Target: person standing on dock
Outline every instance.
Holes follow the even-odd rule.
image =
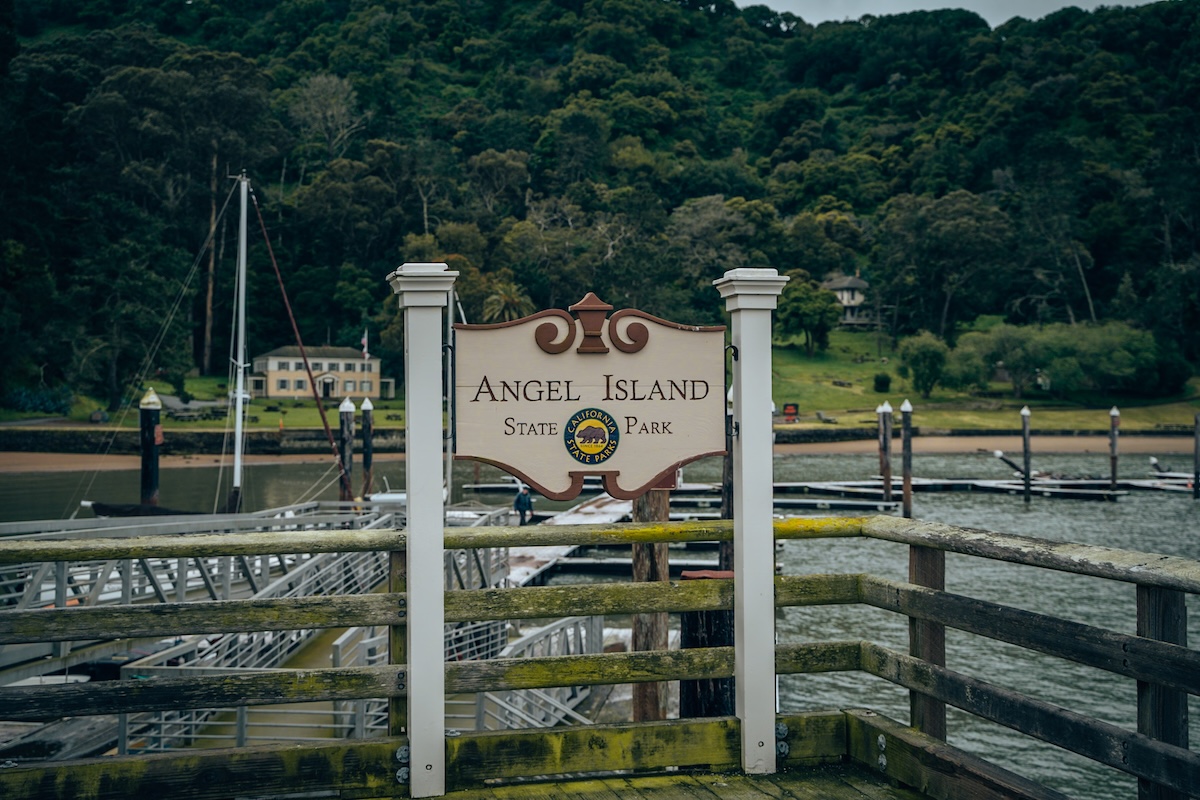
[[[523,485],[514,500],[513,507],[519,514],[521,526],[527,525],[532,518],[533,499],[529,491],[529,487]]]

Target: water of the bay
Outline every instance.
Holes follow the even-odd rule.
[[[976,493],[916,494],[915,513],[918,518],[1009,533],[1200,559],[1200,505],[1184,493],[1134,492],[1115,503],[1037,498],[1027,507],[1019,497]],[[1131,730],[1136,730],[1136,685],[1132,680],[954,631],[947,631],[947,660],[949,668]],[[1135,590],[1127,584],[949,554],[945,573],[948,591],[1128,633],[1135,632]],[[955,745],[1080,799],[1114,800],[1136,796],[1136,781],[1114,770],[950,708],[949,739]],[[137,502],[137,471],[0,475],[0,520],[61,518],[75,514],[80,499]],[[858,672],[783,677],[779,685],[782,712],[855,707],[870,708],[907,724],[908,693],[889,683]],[[786,609],[776,620],[781,642],[870,640],[906,653],[908,624],[896,614],[858,606]],[[779,557],[785,574],[854,572],[904,581],[907,573],[907,547],[859,538],[788,542]],[[335,477],[325,464],[288,464],[247,468],[243,491],[248,509],[277,507],[302,499],[337,499]],[[776,481],[862,479],[878,473],[878,459],[869,455],[776,455]],[[223,498],[216,466],[162,470],[161,503],[183,509],[211,512]],[[915,456],[914,473],[927,478],[1009,478],[1011,470],[987,454]],[[1039,456],[1035,466],[1045,472],[1106,476],[1109,462],[1106,454]],[[499,471],[462,463],[455,467],[455,485],[496,479]],[[389,461],[376,465],[376,487],[386,479],[394,489],[404,485],[404,461]],[[710,459],[687,468],[689,481],[717,481],[721,463]],[[1200,615],[1195,598],[1189,596],[1189,643],[1200,643]],[[1128,457],[1122,464],[1123,475],[1146,477],[1149,467],[1141,458]],[[1200,742],[1200,703],[1190,698],[1191,742]],[[538,500],[537,509],[553,510],[570,504]],[[502,504],[512,498],[481,498]]]

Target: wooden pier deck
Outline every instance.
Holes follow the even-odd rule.
[[[676,773],[654,776],[627,776],[522,784],[459,791],[445,796],[450,800],[701,800],[720,798],[724,800],[802,800],[806,798],[826,800],[924,800],[927,796],[910,789],[894,786],[884,778],[863,768],[849,765],[829,765],[783,773],[751,776],[735,773]]]
[[[280,796],[511,798],[719,797],[1037,800],[1063,800],[1063,794],[946,743],[947,706],[1139,779],[1140,800],[1184,800],[1200,785],[1200,754],[1188,746],[1187,697],[1200,695],[1200,652],[1186,642],[1186,600],[1200,593],[1200,561],[879,516],[775,520],[763,534],[781,541],[824,538],[885,540],[910,546],[910,579],[903,583],[865,573],[777,575],[765,585],[773,608],[857,604],[909,618],[910,647],[899,649],[868,640],[805,641],[616,653],[553,655],[444,663],[439,652],[426,654],[444,678],[444,697],[454,694],[736,677],[742,661],[752,662],[773,698],[776,676],[836,672],[889,682],[910,692],[908,725],[866,709],[778,714],[772,702],[764,714],[464,732],[416,731],[411,724],[412,703],[429,699],[403,635],[429,599],[411,591],[403,566],[408,533],[398,530],[305,530],[178,536],[0,541],[0,567],[25,584],[40,564],[94,564],[136,559],[198,559],[305,553],[388,552],[392,566],[387,592],[322,596],[66,605],[68,583],[60,579],[53,607],[0,611],[0,646],[376,625],[390,628],[389,663],[368,666],[237,671],[166,667],[145,678],[33,687],[0,687],[0,716],[18,723],[115,714],[175,715],[312,702],[382,699],[390,703],[385,736],[55,761],[13,760],[0,768],[0,799],[89,800],[155,797],[223,798]],[[658,612],[738,611],[736,574],[730,579],[444,591],[442,623]],[[946,553],[1124,583],[1137,595],[1136,635],[1075,622],[945,590]],[[1124,727],[996,683],[946,658],[946,630],[963,632],[1108,672],[1137,686],[1137,725]],[[449,549],[726,541],[737,534],[731,522],[444,529],[442,546]],[[445,779],[438,791],[417,793],[416,776],[435,771]]]

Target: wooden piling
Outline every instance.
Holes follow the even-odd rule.
[[[733,716],[735,712],[735,698],[733,677],[680,680],[680,718]],[[687,611],[680,614],[681,649],[697,648],[728,647],[734,645],[733,612],[726,610],[714,611]],[[694,570],[681,573],[682,580],[734,579],[733,570]]]
[[[1196,413],[1194,420],[1194,453],[1193,476],[1192,487],[1194,500],[1200,500],[1200,413]]]
[[[635,583],[670,580],[667,543],[634,543],[632,547],[632,578]],[[668,614],[660,612],[634,615],[632,621],[632,651],[664,651],[668,649]],[[634,722],[666,719],[666,683],[634,683],[633,688],[632,709]],[[669,520],[669,489],[653,488],[633,500],[633,522],[664,522]]]
[[[339,446],[339,454],[345,477],[339,484],[339,499],[343,502],[349,502],[353,500],[351,483],[354,433],[354,420],[355,406],[348,396],[339,406],[340,427]]]
[[[892,424],[892,408],[886,400],[878,409],[879,429],[879,446],[880,470],[882,481],[883,498],[884,502],[890,502],[892,498],[892,477],[891,454]]]
[[[361,496],[366,499],[373,491],[373,416],[373,405],[369,398],[364,398],[361,408],[362,414],[362,454],[363,478]]]
[[[1031,444],[1030,421],[1031,413],[1028,406],[1024,406],[1020,412],[1022,419],[1023,465],[1024,502],[1028,505],[1031,501]]]
[[[911,519],[913,515],[912,500],[912,413],[913,407],[906,398],[901,407],[902,423],[902,514],[904,518]]]
[[[1120,413],[1117,407],[1114,406],[1110,412],[1110,432],[1109,436],[1110,458],[1110,486],[1114,491],[1117,487],[1118,477],[1118,464],[1119,456],[1118,452],[1119,430]]]
[[[144,505],[157,506],[159,502],[159,448],[163,442],[163,436],[161,422],[161,413],[162,403],[153,388],[149,388],[139,404],[140,441],[141,449],[141,472],[140,503]]]

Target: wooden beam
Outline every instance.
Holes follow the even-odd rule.
[[[1112,548],[1055,541],[885,516],[867,518],[863,525],[863,535],[906,544],[924,546],[993,560],[1041,567],[1066,572],[1200,594],[1200,562],[1188,558],[1147,554]]]
[[[5,719],[20,721],[48,721],[68,717],[192,708],[220,708],[239,705],[272,705],[298,702],[390,697],[404,695],[405,669],[402,665],[308,670],[283,670],[253,671],[210,677],[193,676],[0,689],[0,705]]]
[[[342,792],[360,797],[402,797],[405,787],[396,780],[398,749],[408,743],[405,739],[373,739],[342,744],[281,745],[97,758],[68,762],[52,762],[0,769],[0,797],[27,800],[130,800],[136,798],[188,798],[192,800],[217,800],[237,796],[261,796],[264,791],[297,793]]]
[[[862,600],[869,605],[936,622],[964,631],[1070,660],[1142,681],[1153,682],[1200,696],[1200,652],[1178,645],[1141,636],[1132,636],[976,599],[907,585],[865,575],[862,581]]]
[[[185,603],[159,603],[130,606],[105,606],[8,612],[0,615],[0,645],[25,642],[142,637],[171,637],[194,634],[258,631],[270,631],[374,625],[402,624],[405,616],[401,606],[405,599],[402,594],[366,594],[362,595],[312,596],[255,600],[210,601]]]
[[[1025,695],[929,664],[873,644],[863,643],[862,667],[865,671],[909,689],[923,692],[982,718],[1069,750],[1106,765],[1185,793],[1200,783],[1200,753],[1173,746]]]
[[[848,735],[848,752],[852,759],[901,783],[915,788],[929,797],[939,800],[1071,800],[1066,796],[948,745],[944,742],[866,710],[845,711]]]

